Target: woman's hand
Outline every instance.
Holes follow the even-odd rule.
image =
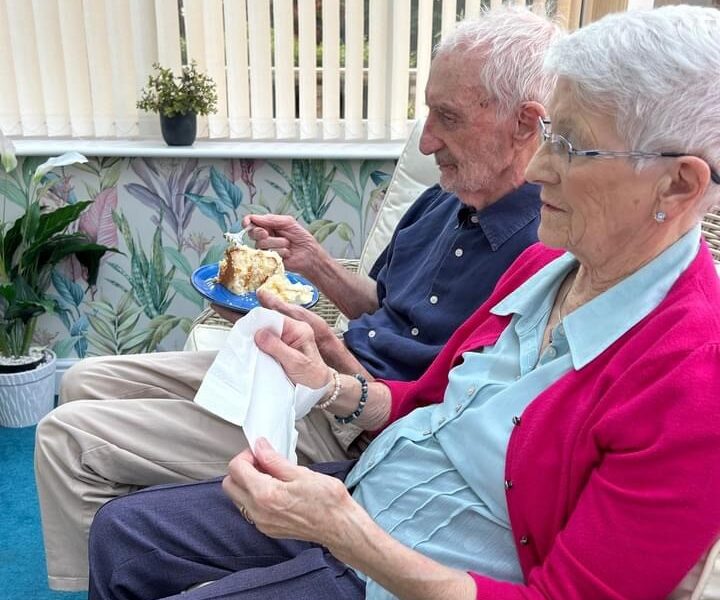
[[[265,250],[274,250],[281,256],[286,268],[291,271],[296,271],[313,280],[314,269],[320,257],[325,257],[327,253],[311,234],[297,222],[295,218],[285,215],[248,215],[242,220],[243,227],[252,227],[248,232],[249,237],[255,240],[257,248]]]
[[[260,438],[256,444],[254,455],[248,449],[230,461],[229,473],[222,482],[222,488],[246,518],[251,519],[259,530],[270,537],[302,540],[323,545],[338,559],[361,570],[401,599],[424,600],[434,599],[473,600],[476,596],[475,583],[466,572],[446,567],[403,545],[379,527],[352,497],[340,480],[292,464],[272,449],[266,440]]]
[[[282,335],[279,337],[269,330],[265,329],[258,331],[255,336],[255,341],[260,349],[277,360],[281,365],[290,381],[295,384],[301,384],[314,389],[318,389],[324,386],[332,380],[332,374],[330,369],[324,362],[316,344],[312,327],[306,323],[285,317],[283,327]]]
[[[229,464],[229,473],[223,481],[223,489],[238,508],[243,507],[248,517],[253,520],[257,528],[270,537],[296,539],[314,542],[329,546],[337,544],[342,535],[345,514],[359,508],[351,498],[343,483],[338,479],[294,465],[274,450],[263,437],[256,443],[254,456],[249,449],[236,456]]]

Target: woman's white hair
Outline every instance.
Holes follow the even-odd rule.
[[[684,152],[704,158],[716,171],[720,170],[720,10],[683,5],[664,7],[648,11],[638,10],[610,15],[559,40],[546,54],[545,67],[548,72],[568,82],[578,103],[589,111],[614,117],[618,134],[630,150]],[[720,199],[720,185],[710,184],[706,207]]]
[[[435,49],[435,56],[452,52],[479,52],[483,59],[479,64],[477,84],[494,97],[498,104],[498,116],[508,116],[524,101],[547,102],[554,86],[556,77],[543,69],[544,56],[551,44],[564,33],[559,26],[525,8],[507,7],[485,11],[478,19],[469,19],[458,24],[455,30],[440,42]]]

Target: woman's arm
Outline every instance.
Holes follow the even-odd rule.
[[[259,348],[277,360],[282,366],[289,379],[294,383],[299,383],[314,389],[319,389],[334,381],[331,369],[323,361],[315,342],[313,330],[309,324],[285,317],[282,335],[279,337],[268,330],[260,330],[254,338]],[[391,395],[387,386],[379,382],[368,382],[367,402],[362,413],[353,423],[367,430],[375,430],[383,428],[388,422],[391,404]],[[340,374],[341,387],[338,391],[336,399],[328,409],[336,415],[346,416],[357,409],[361,394],[360,383],[355,377]]]

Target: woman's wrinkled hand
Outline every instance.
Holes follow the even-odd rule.
[[[260,349],[277,360],[283,368],[290,381],[295,384],[301,384],[313,389],[318,389],[324,386],[332,380],[332,372],[322,359],[316,343],[312,327],[306,323],[285,317],[281,337],[266,328],[255,333],[255,342]]]
[[[299,305],[285,302],[277,296],[265,290],[258,290],[257,297],[261,306],[280,313],[295,320],[304,322],[310,325],[313,331],[315,342],[322,354],[324,346],[337,337],[331,328],[324,319],[317,314]]]
[[[346,514],[355,505],[343,483],[337,479],[293,464],[276,452],[264,438],[260,438],[256,444],[254,454],[247,450],[236,456],[229,464],[229,473],[222,482],[223,489],[239,509],[251,519],[259,530],[271,537],[295,539],[315,542],[328,546],[337,544],[342,534]]]

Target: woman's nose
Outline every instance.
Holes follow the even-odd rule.
[[[526,181],[539,184],[559,183],[559,173],[553,167],[553,163],[551,154],[546,148],[544,144],[541,144],[536,151],[526,168],[525,175]]]

